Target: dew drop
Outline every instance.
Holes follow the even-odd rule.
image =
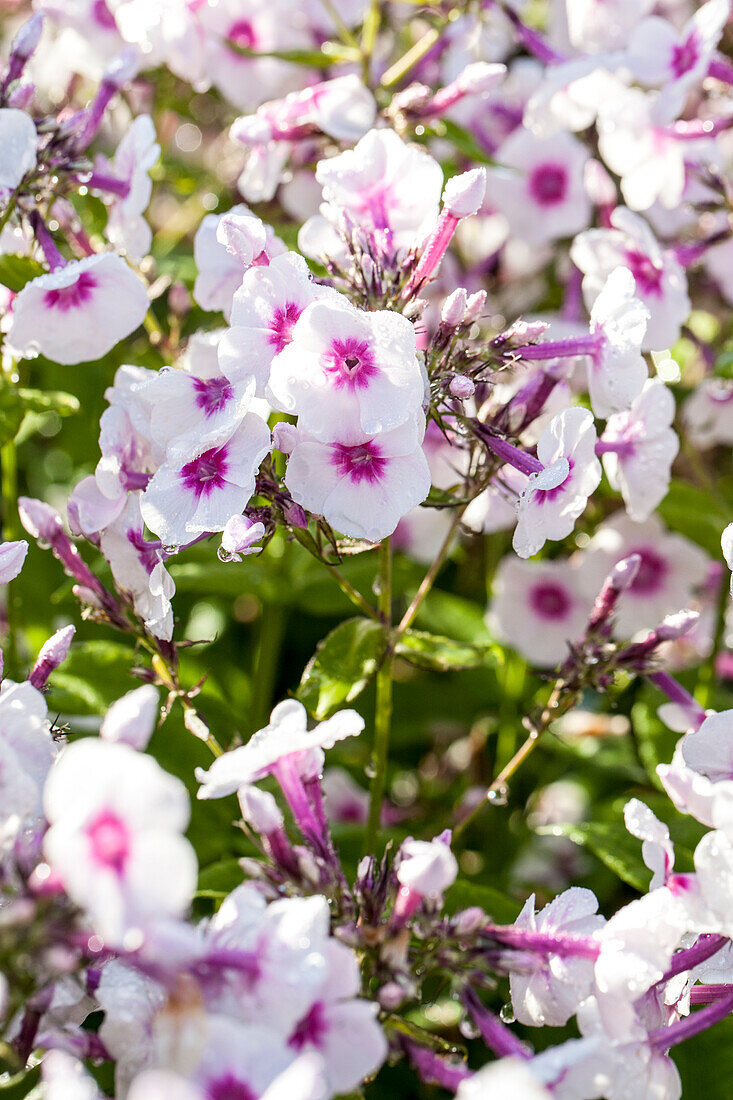
[[[515,1016],[512,1005],[509,1001],[501,1007],[500,1014],[501,1021],[507,1024],[511,1024],[515,1022]]]

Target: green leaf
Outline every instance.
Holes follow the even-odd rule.
[[[306,667],[295,695],[316,719],[321,720],[327,717],[342,705],[350,702],[359,695],[376,672],[385,646],[385,632],[382,624],[367,618],[354,618],[341,623],[319,644],[313,657]]]
[[[32,1094],[40,1095],[34,1091],[40,1081],[41,1067],[38,1065],[28,1070],[25,1070],[0,1082],[0,1097],[4,1100],[23,1100]]]
[[[474,644],[486,644],[492,640],[485,623],[484,609],[472,601],[449,592],[434,588],[425,599],[418,613],[416,621],[420,627],[434,634],[444,634],[459,641]]]
[[[238,859],[225,859],[209,865],[200,871],[196,897],[222,898],[230,893],[244,881],[244,875]]]
[[[38,413],[56,412],[61,417],[76,414],[80,408],[79,400],[74,395],[61,391],[43,391],[35,389],[19,388],[17,392],[25,410]]]
[[[488,917],[496,923],[505,924],[513,923],[519,913],[520,905],[515,901],[493,887],[459,878],[447,891],[445,897],[445,909],[450,915],[468,907],[477,906],[485,911]]]
[[[442,672],[474,669],[497,664],[501,659],[500,651],[491,644],[472,644],[454,640],[444,636],[431,634],[423,631],[408,630],[401,637],[395,649],[396,654],[415,666],[423,669]]]
[[[565,836],[574,843],[591,851],[618,877],[641,893],[645,893],[648,889],[651,873],[646,867],[641,856],[641,843],[627,832],[623,824],[611,822],[589,822],[578,824],[569,823],[542,827],[536,830],[539,835]]]
[[[0,446],[3,446],[15,438],[21,426],[26,412],[17,387],[8,382],[0,382]]]
[[[52,673],[49,682],[49,706],[68,714],[103,714],[112,702],[133,688],[139,686],[139,681],[130,675],[130,669],[135,662],[134,649],[130,646],[110,641],[97,640],[74,644],[60,669]]]
[[[704,549],[717,560],[721,556],[720,541],[722,531],[730,519],[728,512],[723,510],[711,494],[685,483],[673,480],[668,494],[658,509],[665,523],[673,530],[679,532]]]
[[[29,257],[12,254],[0,255],[0,283],[15,293],[19,292],[29,281],[45,273],[45,270],[41,264]]]

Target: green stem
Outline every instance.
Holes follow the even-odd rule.
[[[5,210],[0,218],[0,233],[5,228],[16,207],[16,198],[14,194],[8,202]]]
[[[268,723],[271,710],[281,648],[285,632],[287,616],[286,608],[279,604],[264,604],[262,613],[259,638],[253,681],[253,719],[256,723],[255,729],[261,728]]]
[[[370,800],[365,842],[368,854],[374,851],[380,823],[381,808],[386,786],[386,777],[392,710],[392,684],[393,640],[391,636],[392,594],[392,554],[391,541],[388,537],[380,544],[379,581],[379,612],[387,633],[387,643],[384,655],[376,676],[376,693],[375,726],[372,760],[372,778],[370,788]]]
[[[347,598],[367,616],[372,619],[379,619],[380,617],[365,599],[343,575],[336,567],[327,564],[328,571]]]
[[[455,532],[467,507],[466,503],[455,511],[451,524],[438,553],[424,577],[408,608],[398,626],[397,631],[398,636],[403,634],[412,624],[424,600],[429,593],[451,547]]]
[[[701,667],[694,695],[696,699],[704,709],[712,708],[714,691],[716,682],[716,660],[723,644],[726,614],[730,599],[729,592],[728,578],[726,573],[721,580],[721,586],[717,603],[715,631],[712,647],[709,655]]]
[[[18,489],[17,482],[17,455],[15,441],[11,439],[0,450],[2,503],[3,509],[3,537],[7,542],[15,539],[18,534],[17,517],[18,513],[17,504]],[[6,599],[7,631],[3,654],[6,672],[10,678],[17,678],[19,674],[18,639],[18,628],[19,600],[17,590],[17,582],[13,581],[6,586]]]

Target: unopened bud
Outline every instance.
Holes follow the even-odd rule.
[[[642,560],[639,554],[633,553],[616,564],[610,574],[609,579],[616,590],[620,592],[629,589],[636,579]]]
[[[465,94],[476,95],[484,94],[497,85],[506,73],[506,66],[502,64],[495,64],[479,61],[467,65],[457,78],[457,84]]]
[[[285,422],[279,422],[274,426],[272,434],[274,448],[285,454],[291,454],[295,447],[298,441],[298,431],[295,425]]]
[[[699,612],[689,609],[685,609],[665,617],[655,632],[659,643],[672,641],[687,634],[693,627],[699,619]]]
[[[484,290],[480,290],[468,297],[465,311],[464,322],[468,324],[475,322],[481,315],[485,306],[488,293]]]
[[[444,325],[450,328],[456,328],[463,322],[466,310],[467,300],[466,290],[462,287],[458,287],[446,299],[441,310],[441,320]]]
[[[26,497],[20,497],[18,501],[18,509],[21,522],[28,533],[33,537],[49,543],[53,541],[63,529],[63,525],[60,515],[52,507],[37,499]]]
[[[308,523],[307,516],[303,508],[298,504],[293,501],[287,501],[283,507],[283,512],[286,520],[291,526],[306,530]]]
[[[462,401],[470,399],[475,394],[475,384],[470,378],[464,375],[456,374],[451,380],[448,387],[450,395],[455,398]]]
[[[172,314],[180,318],[185,317],[190,311],[192,304],[191,296],[185,284],[179,281],[175,281],[171,286],[168,295],[168,306]]]
[[[488,920],[485,912],[480,908],[475,906],[458,913],[453,919],[453,925],[456,935],[460,937],[474,934],[487,924]]]
[[[43,28],[44,17],[42,12],[36,12],[20,28],[13,39],[10,50],[10,54],[24,62],[30,58],[38,46]]]
[[[230,128],[229,134],[232,140],[248,147],[263,145],[271,141],[273,135],[272,126],[268,119],[258,114],[254,114],[237,118]]]
[[[8,98],[8,106],[16,109],[25,110],[29,105],[33,99],[36,93],[36,85],[33,83],[24,83],[16,86],[10,94]]]
[[[126,694],[111,705],[100,727],[100,736],[104,741],[125,743],[139,752],[146,749],[152,735],[159,712],[159,697],[157,689],[149,683]]]
[[[124,50],[108,64],[103,76],[103,82],[114,87],[119,90],[135,78],[140,68],[140,56],[134,48],[130,47]]]
[[[50,675],[65,659],[74,636],[76,628],[72,625],[68,625],[57,632],[42,646],[28,680],[35,688],[39,690],[45,687]]]
[[[484,168],[475,168],[452,178],[447,182],[442,196],[445,210],[455,218],[464,218],[475,214],[481,206],[486,190],[486,172]]]
[[[264,835],[270,834],[283,827],[284,823],[283,815],[279,808],[273,794],[253,786],[243,786],[238,792],[238,799],[244,820],[258,833]]]

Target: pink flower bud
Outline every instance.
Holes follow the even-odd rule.
[[[480,290],[468,297],[464,319],[464,323],[472,323],[480,317],[483,311],[487,297],[487,292],[484,290]]]
[[[63,525],[60,515],[52,507],[37,499],[26,497],[20,497],[18,503],[19,516],[26,531],[33,537],[51,543],[63,530]]]
[[[9,53],[24,62],[30,58],[38,46],[43,28],[44,17],[42,12],[36,12],[20,28],[13,39]]]
[[[659,642],[673,641],[689,632],[699,619],[699,613],[688,608],[679,612],[666,616],[657,629],[656,635]]]
[[[40,650],[33,669],[29,677],[29,681],[36,689],[40,690],[46,686],[49,676],[65,659],[75,633],[74,625],[68,625],[55,633],[51,638],[46,641]]]
[[[0,584],[6,584],[15,578],[21,571],[28,549],[28,543],[24,540],[0,543]]]
[[[108,64],[103,76],[103,81],[119,90],[135,78],[140,68],[140,56],[134,48],[130,47],[125,49]]]
[[[284,826],[283,816],[273,795],[254,786],[248,785],[240,788],[237,795],[243,818],[257,833],[265,835],[272,833]]]
[[[441,312],[441,320],[443,324],[450,328],[456,328],[463,322],[466,310],[467,298],[466,292],[463,287],[459,287],[451,293],[444,303]]]
[[[451,380],[449,384],[449,392],[451,396],[460,400],[467,400],[471,398],[475,392],[475,384],[470,378],[464,375],[457,374]]]
[[[442,196],[445,210],[453,216],[460,219],[473,215],[478,211],[484,198],[486,187],[486,172],[484,168],[476,168],[450,179],[446,185]]]
[[[298,441],[298,431],[295,425],[285,422],[278,422],[273,429],[272,435],[274,448],[287,455],[293,451]]]
[[[104,741],[124,743],[139,751],[146,749],[152,735],[159,712],[159,698],[157,689],[152,684],[146,684],[126,694],[111,705],[102,723],[100,729],[100,736]]]
[[[474,95],[484,94],[497,85],[506,73],[506,66],[502,64],[494,64],[481,61],[468,64],[459,75],[456,83],[465,94]]]
[[[615,589],[620,592],[630,588],[637,576],[642,560],[639,554],[634,553],[623,559],[616,564],[610,574],[610,578]]]

